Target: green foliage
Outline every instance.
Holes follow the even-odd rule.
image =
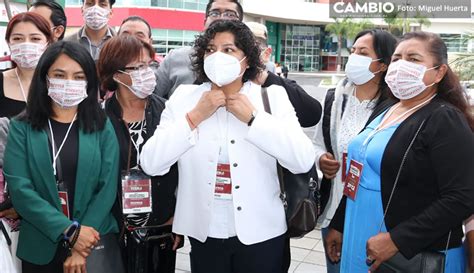
[[[459,76],[460,80],[466,81],[470,81],[474,80],[474,49],[469,52],[456,54],[457,58],[452,62],[452,66],[458,76]],[[471,31],[464,36],[465,43],[474,43],[474,30]]]
[[[358,22],[349,22],[348,30],[347,33],[347,37],[351,39],[354,39],[358,33],[364,30],[370,29],[374,28],[374,24],[369,20],[368,19],[364,19]]]
[[[332,18],[336,21],[333,23],[331,23],[325,26],[325,30],[330,33],[336,36],[337,36],[338,41],[337,56],[337,63],[338,71],[340,70],[342,62],[341,55],[341,51],[342,47],[343,37],[347,37],[350,25],[352,24],[352,22],[351,18],[344,18],[340,20],[336,18]]]

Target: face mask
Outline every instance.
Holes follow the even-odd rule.
[[[385,79],[386,82],[395,97],[399,99],[404,100],[410,99],[422,93],[426,88],[431,86],[436,83],[434,83],[428,86],[424,85],[423,78],[426,71],[436,68],[438,66],[428,69],[423,65],[410,62],[403,60],[398,60],[398,61],[391,63],[386,74]]]
[[[372,79],[375,75],[369,69],[369,67],[373,61],[377,61],[381,59],[372,60],[370,57],[363,56],[356,54],[351,54],[348,59],[348,61],[346,64],[345,71],[347,76],[350,81],[357,85],[361,85],[366,83]]]
[[[10,45],[11,55],[11,60],[15,62],[19,67],[27,69],[32,69],[36,67],[41,56],[46,48],[46,44],[42,44],[25,42],[26,43],[22,43]]]
[[[119,80],[114,78],[114,80],[120,83],[125,86],[134,94],[139,98],[143,99],[147,97],[152,94],[155,88],[156,84],[156,78],[153,70],[149,67],[146,68],[142,68],[129,73],[124,71],[118,70],[122,73],[128,74],[132,80],[132,85],[130,86],[125,84]]]
[[[215,84],[220,87],[228,84],[232,82],[242,75],[245,71],[240,74],[241,68],[240,64],[246,57],[239,61],[236,57],[220,52],[215,52],[204,59],[204,70],[208,78]]]
[[[107,25],[109,19],[108,16],[110,14],[110,10],[102,8],[96,5],[92,7],[90,7],[85,9],[83,13],[83,17],[86,24],[89,28],[93,30],[97,30],[101,29],[105,26]]]
[[[84,80],[68,80],[60,79],[48,78],[49,84],[48,90],[48,94],[55,103],[64,108],[67,108],[79,105],[87,96],[87,82]]]

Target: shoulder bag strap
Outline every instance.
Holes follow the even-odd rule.
[[[334,100],[335,100],[335,90],[336,89],[332,88],[327,91],[325,98],[323,114],[322,122],[322,126],[323,140],[326,147],[326,151],[329,153],[333,154],[332,143],[331,144],[330,132],[330,128],[331,112]]]
[[[4,225],[2,220],[0,218],[0,228],[6,240],[8,246],[11,246],[12,242],[10,237],[7,231],[5,226]]]
[[[283,170],[280,164],[279,165],[277,161],[277,171],[279,180],[280,188],[280,198],[283,202],[286,210],[287,205],[286,196],[286,194],[284,188]],[[264,107],[265,112],[272,114],[267,89],[268,88],[262,87],[261,92],[262,100]]]
[[[427,119],[424,119],[417,130],[409,145],[406,150],[402,159],[402,161],[398,170],[392,190],[389,197],[386,208],[384,212],[383,218],[380,224],[379,230],[379,234],[381,232],[382,228],[384,222],[390,205],[396,188],[397,187],[401,172],[406,161],[407,156],[415,140],[422,128],[426,120]],[[451,235],[451,230],[449,233],[445,251],[445,255],[446,254],[448,249]]]

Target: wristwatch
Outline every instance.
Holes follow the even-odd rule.
[[[254,121],[257,114],[258,113],[257,110],[253,110],[251,114],[251,117],[248,123],[246,124],[249,126],[251,126],[253,122]]]
[[[73,222],[68,228],[64,234],[64,239],[67,241],[72,237],[80,225],[78,221],[73,221]]]

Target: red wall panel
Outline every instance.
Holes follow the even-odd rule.
[[[152,28],[169,29],[183,30],[200,31],[204,30],[204,18],[205,20],[204,12],[200,11],[189,11],[173,10],[154,8],[139,8],[117,7],[113,9],[113,14],[109,24],[112,26],[120,26],[122,20],[131,15],[137,15],[143,17],[150,24]],[[66,7],[66,13],[68,26],[76,27],[84,25],[80,7]]]

